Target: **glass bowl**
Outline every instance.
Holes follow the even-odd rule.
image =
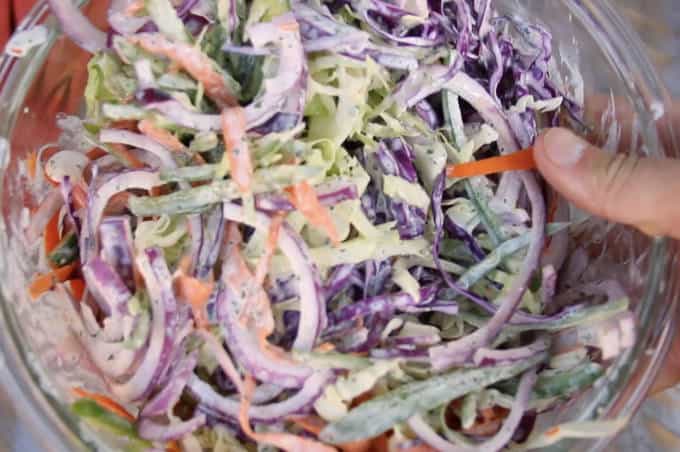
[[[77,422],[62,402],[70,400],[68,388],[94,377],[77,355],[62,352],[68,337],[59,317],[59,307],[47,300],[33,304],[24,290],[36,267],[39,243],[28,243],[23,230],[29,225],[29,212],[36,204],[26,189],[26,170],[23,161],[29,152],[56,140],[59,133],[54,120],[58,113],[77,114],[81,108],[88,56],[62,36],[44,1],[40,1],[19,28],[24,30],[41,23],[49,29],[49,41],[19,60],[4,55],[0,61],[0,158],[1,170],[0,275],[1,289],[0,318],[0,379],[37,440],[49,451],[88,450],[96,444],[105,448],[106,439],[98,437]],[[557,68],[571,96],[586,101],[585,130],[591,139],[615,152],[630,151],[643,155],[676,157],[678,149],[673,140],[674,131],[663,112],[671,107],[660,78],[642,50],[642,44],[608,0],[496,0],[502,13],[519,15],[544,24],[553,34]],[[628,228],[592,218],[570,233],[570,259],[576,261],[576,255],[586,253],[593,260],[583,273],[589,280],[615,278],[621,282],[631,298],[637,320],[638,334],[637,345],[614,360],[603,378],[567,406],[549,415],[550,421],[606,419],[633,415],[644,399],[669,349],[675,330],[678,281],[673,274],[679,251],[675,241],[648,238]],[[608,439],[561,442],[558,449],[600,450],[606,447]],[[93,2],[84,9],[96,24],[104,28],[107,2]],[[585,92],[578,88],[579,70]],[[571,215],[576,217],[580,213],[572,208]]]

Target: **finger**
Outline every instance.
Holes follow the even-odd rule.
[[[535,146],[535,159],[539,170],[547,181],[566,198],[580,208],[613,221],[633,226],[650,235],[680,238],[680,161],[668,159],[644,158],[622,153],[611,154],[598,149],[566,129],[551,129],[537,139]]]

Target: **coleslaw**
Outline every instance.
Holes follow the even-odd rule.
[[[336,0],[112,0],[108,15],[109,29],[100,31],[68,0],[48,1],[66,35],[91,55],[82,117],[59,116],[61,138],[31,154],[25,163],[40,201],[25,235],[41,242],[41,267],[27,290],[37,304],[45,296],[62,298],[65,315],[81,350],[101,379],[100,387],[73,387],[73,413],[125,450],[446,451],[532,450],[564,439],[616,434],[627,420],[567,423],[542,431],[535,427],[538,415],[560,408],[604,376],[609,362],[634,344],[635,324],[626,293],[615,280],[589,281],[559,277],[566,261],[570,221],[566,205],[535,175],[531,145],[543,127],[581,124],[582,108],[556,80],[549,30],[518,18],[498,14],[491,0]]]

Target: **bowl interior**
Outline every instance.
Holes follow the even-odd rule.
[[[37,264],[39,243],[28,243],[23,232],[30,222],[29,213],[37,204],[26,189],[27,171],[24,161],[28,153],[56,140],[60,132],[55,123],[56,114],[79,114],[87,76],[86,67],[89,56],[58,33],[55,21],[49,17],[45,2],[40,2],[22,27],[43,23],[50,29],[50,41],[20,60],[4,57],[0,64],[0,160],[3,164],[1,204],[3,216],[0,228],[2,299],[0,303],[0,341],[8,366],[2,378],[15,387],[27,411],[38,414],[33,425],[48,442],[47,450],[72,450],[83,446],[75,422],[58,400],[67,397],[69,387],[86,382],[97,384],[98,378],[80,359],[69,332],[60,323],[60,306],[47,300],[38,304],[30,302],[25,289]],[[613,152],[631,151],[645,155],[675,155],[673,144],[664,140],[673,133],[659,115],[666,103],[662,86],[635,38],[607,1],[545,0],[497,0],[501,14],[515,15],[542,23],[554,34],[555,72],[559,82],[572,99],[586,104],[582,133]],[[631,414],[643,398],[672,338],[677,285],[668,272],[675,255],[675,243],[649,238],[630,229],[595,219],[588,219],[570,230],[566,261],[562,271],[561,289],[567,289],[571,278],[596,282],[611,279],[621,282],[633,302],[638,324],[638,345],[612,362],[605,377],[566,407],[543,416],[540,422],[614,417]],[[106,2],[93,2],[85,8],[89,16],[104,29]],[[603,447],[604,441],[561,443],[560,448]],[[584,214],[570,207],[569,216],[575,220]]]

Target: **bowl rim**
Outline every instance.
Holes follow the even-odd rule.
[[[31,353],[22,346],[19,333],[11,320],[13,315],[4,295],[0,292],[0,381],[14,404],[20,419],[27,423],[35,438],[49,451],[92,450],[80,436],[80,426],[62,403],[44,390],[35,371]],[[629,416],[635,413],[644,399],[660,368],[674,338],[677,321],[678,299],[678,283],[668,277],[669,268],[677,256],[678,242],[659,238],[652,247],[652,274],[641,304],[649,307],[654,303],[666,302],[657,315],[662,325],[646,344],[635,344],[646,349],[642,354],[651,349],[653,354],[647,356],[647,364],[629,363],[629,367],[638,366],[635,370],[621,369],[629,387],[634,373],[642,369],[641,381],[624,398],[619,394],[609,401],[606,417]],[[561,0],[579,20],[591,22],[601,29],[604,36],[610,36],[606,43],[600,40],[601,50],[621,68],[636,69],[640,79],[631,82],[630,89],[640,96],[636,105],[637,113],[654,112],[653,102],[659,101],[668,106],[670,98],[657,71],[650,61],[638,36],[616,10],[610,0]],[[56,25],[46,0],[39,0],[15,31],[27,30],[46,21]],[[23,77],[23,71],[17,72],[17,59],[4,54],[0,58],[0,99],[5,97],[9,80]],[[593,450],[603,450],[612,438],[578,442]],[[680,147],[675,143],[665,150],[665,156],[680,157]],[[57,36],[52,36],[45,48],[50,49]],[[9,150],[0,145],[0,161],[4,160],[2,153]],[[82,7],[88,0],[74,0]],[[659,291],[662,277],[667,284]],[[4,171],[0,171],[0,185],[4,178]],[[661,154],[664,150],[656,149],[652,153]],[[14,124],[4,126],[9,132]],[[16,98],[16,93],[10,93],[7,97]]]

